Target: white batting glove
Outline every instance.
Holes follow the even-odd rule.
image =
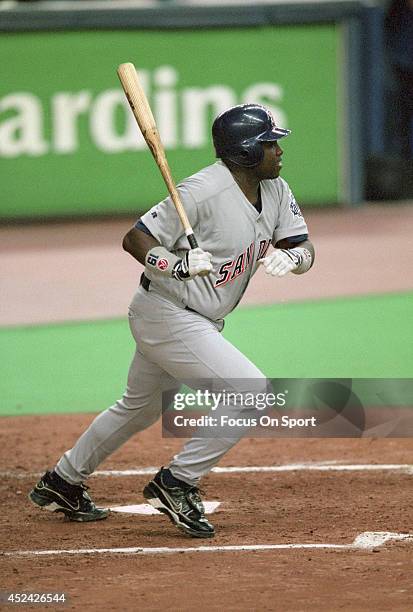
[[[264,266],[265,273],[275,276],[281,277],[296,269],[300,263],[300,258],[290,250],[284,249],[276,249],[268,256],[258,261]]]
[[[198,248],[187,251],[184,257],[175,264],[171,275],[178,280],[189,280],[197,275],[204,276],[213,270],[211,260],[212,256],[211,253],[204,251],[201,248],[197,247]]]

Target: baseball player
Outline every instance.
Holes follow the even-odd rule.
[[[213,123],[212,135],[218,161],[194,174],[177,187],[200,247],[191,251],[174,206],[168,197],[142,216],[124,238],[123,248],[146,267],[129,310],[129,323],[137,347],[129,372],[126,390],[122,398],[96,418],[71,449],[62,456],[53,470],[45,474],[28,495],[35,504],[64,514],[73,521],[93,521],[107,518],[108,509],[97,507],[90,498],[83,483],[106,458],[136,433],[152,425],[162,413],[162,393],[178,391],[182,383],[206,379],[218,381],[228,390],[233,388],[233,380],[255,381],[263,386],[266,377],[250,360],[222,336],[224,317],[236,307],[259,266],[270,276],[281,277],[288,273],[301,274],[310,270],[314,260],[314,248],[309,240],[306,223],[287,183],[279,176],[282,166],[282,150],[278,142],[291,132],[276,126],[271,113],[261,105],[249,104],[233,107],[219,115]],[[198,486],[200,478],[209,472],[240,437],[235,434],[216,438],[194,437],[188,441],[167,467],[162,467],[144,489],[144,497],[156,508],[167,515],[178,528],[193,537],[213,537],[215,528],[206,518]]]

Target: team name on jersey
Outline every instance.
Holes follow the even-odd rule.
[[[215,283],[214,287],[220,287],[242,275],[252,265],[254,258],[255,243],[253,241],[246,250],[245,250],[235,258],[223,263],[220,268],[218,273],[219,275]],[[259,244],[257,260],[264,257],[268,249],[272,239],[261,240]]]

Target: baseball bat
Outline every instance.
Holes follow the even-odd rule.
[[[123,63],[118,67],[117,72],[127,99],[143,136],[150,150],[161,173],[182,224],[190,246],[193,249],[199,247],[173,179],[162,142],[148,101],[138,76],[135,66],[131,63]]]

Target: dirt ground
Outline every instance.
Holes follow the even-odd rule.
[[[412,475],[394,472],[306,472],[210,474],[204,481],[205,499],[221,501],[220,508],[211,517],[218,533],[213,540],[194,540],[179,533],[165,517],[114,514],[100,523],[76,524],[30,505],[26,496],[35,479],[33,472],[40,472],[73,443],[91,419],[91,415],[3,418],[0,457],[2,512],[0,518],[4,551],[134,547],[174,547],[309,543],[350,544],[358,534],[368,531],[387,531],[402,533],[413,532]],[[413,607],[412,562],[411,543],[395,542],[372,550],[296,549],[260,551],[161,554],[146,556],[134,554],[110,554],[8,557],[1,559],[1,589],[8,591],[43,592],[65,592],[69,599],[67,609],[142,610],[329,610],[407,610]],[[279,440],[249,439],[241,442],[225,457],[222,466],[272,465],[320,461],[360,464],[384,463],[403,464],[411,462],[413,443],[411,439],[367,440]],[[158,424],[129,441],[100,467],[109,470],[163,464],[182,445],[180,440],[162,440]],[[103,506],[125,505],[144,502],[141,491],[149,476],[96,477],[89,480],[94,499]]]
[[[37,556],[32,551],[135,547],[147,548],[285,544],[351,544],[357,535],[367,531],[413,533],[413,502],[412,473],[394,470],[260,472],[256,473],[212,473],[204,479],[205,499],[221,502],[217,512],[210,516],[218,535],[212,540],[194,540],[181,535],[164,516],[143,516],[111,513],[107,521],[85,524],[71,523],[31,505],[26,497],[37,476],[73,444],[94,416],[88,415],[2,417],[0,436],[0,482],[1,516],[0,591],[29,592],[65,592],[69,600],[63,609],[207,611],[403,611],[413,609],[412,542],[393,542],[369,550],[292,548],[280,550],[221,551],[150,554],[69,554]],[[133,219],[92,223],[0,228],[0,250],[4,264],[1,281],[9,299],[2,303],[0,325],[10,325],[119,316],[124,314],[138,277],[137,265],[119,249],[119,241]],[[411,231],[413,207],[406,204],[399,206],[373,206],[351,211],[310,211],[307,216],[318,253],[316,269],[301,279],[284,279],[282,287],[258,273],[243,303],[267,303],[288,300],[406,290],[413,288]],[[245,439],[224,458],[221,466],[267,466],[324,461],[351,464],[413,464],[413,439],[317,439],[305,440]],[[182,440],[162,439],[159,424],[134,437],[99,468],[116,470],[163,465],[181,446]],[[149,476],[97,476],[90,479],[92,496],[101,505],[125,505],[144,502],[141,491]],[[29,609],[46,609],[44,605],[24,606]],[[31,551],[27,556],[3,554]],[[61,609],[55,604],[47,609]]]

